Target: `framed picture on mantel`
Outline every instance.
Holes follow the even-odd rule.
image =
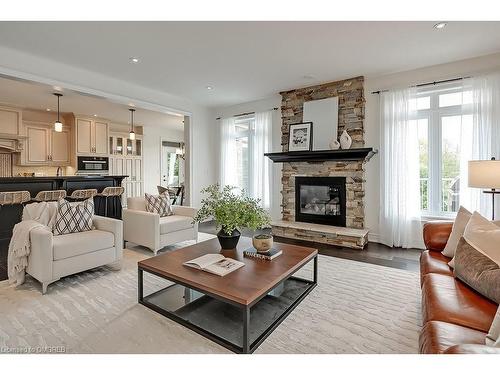
[[[290,152],[297,151],[312,151],[313,133],[312,135],[313,129],[312,122],[304,122],[300,123],[290,124],[289,129],[289,142],[288,149]]]

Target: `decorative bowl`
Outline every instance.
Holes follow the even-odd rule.
[[[252,241],[253,246],[257,251],[258,252],[263,253],[268,251],[272,248],[273,242],[273,236],[270,234],[260,234],[253,236]]]

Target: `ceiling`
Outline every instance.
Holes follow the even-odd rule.
[[[56,90],[51,86],[23,81],[14,80],[0,77],[0,103],[18,107],[25,109],[30,109],[46,111],[48,109],[57,113],[57,99],[53,94]],[[111,102],[107,99],[84,95],[68,90],[61,90],[63,96],[60,100],[60,106],[61,112],[72,112],[76,114],[89,115],[107,119],[117,123],[126,124],[130,122],[130,116],[129,107]],[[183,122],[183,116],[177,116],[136,108],[134,119],[134,123],[138,125],[155,126],[159,126],[177,131],[183,131],[184,127]]]
[[[433,28],[434,22],[338,22],[0,22],[0,45],[30,53],[150,88],[189,98],[207,106],[225,106],[271,96],[283,90],[361,75],[370,77],[489,54],[500,51],[500,22],[449,22],[446,28],[439,30]],[[132,64],[129,60],[132,56],[140,58],[140,63]]]

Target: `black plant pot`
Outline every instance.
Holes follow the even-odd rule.
[[[226,250],[235,249],[240,238],[241,234],[237,229],[233,230],[232,234],[228,236],[222,228],[217,234],[218,239],[221,246],[223,250]]]

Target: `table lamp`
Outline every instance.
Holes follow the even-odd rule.
[[[490,190],[484,190],[482,193],[491,194],[492,198],[492,220],[495,220],[495,195],[500,193],[500,191],[495,189],[500,189],[500,160],[496,160],[493,158],[490,160],[476,160],[468,162],[468,186],[476,188],[485,188]]]

